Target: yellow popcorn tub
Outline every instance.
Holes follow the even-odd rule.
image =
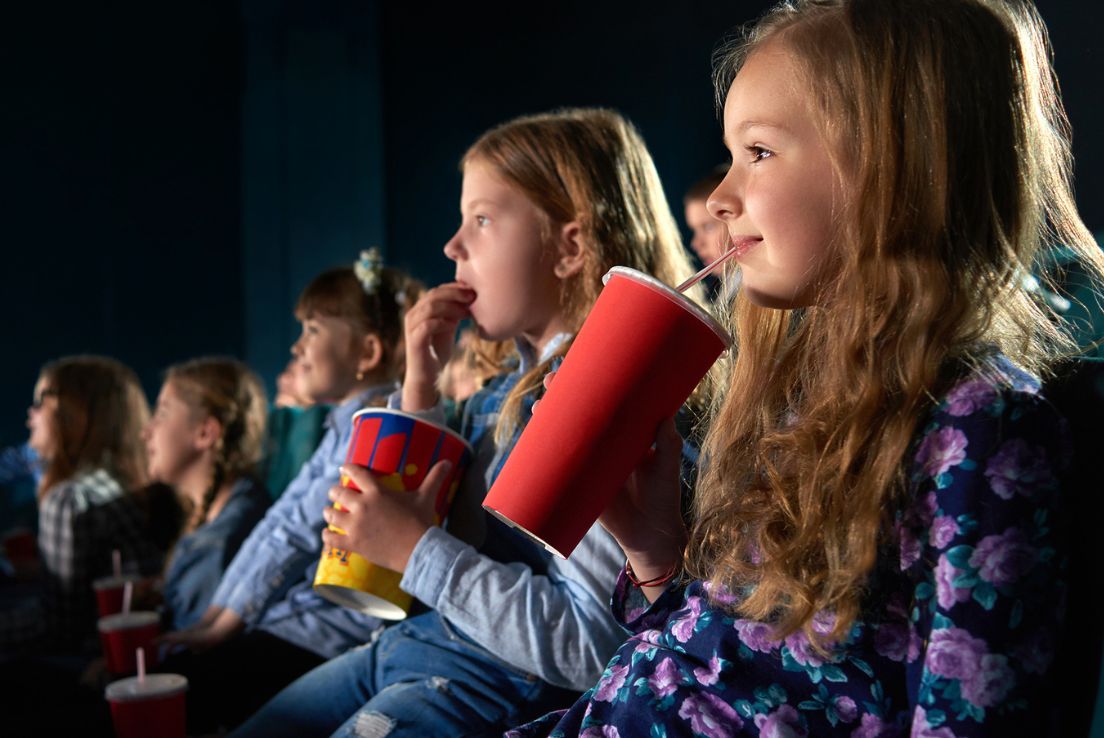
[[[375,474],[384,487],[397,491],[410,491],[419,487],[431,467],[443,459],[453,462],[452,471],[440,490],[435,505],[435,521],[438,525],[444,519],[463,474],[472,457],[472,448],[461,436],[448,428],[400,411],[381,408],[368,408],[353,416],[353,432],[345,462],[366,467]],[[397,620],[405,618],[412,603],[412,596],[400,589],[401,574],[373,564],[353,552],[336,548],[325,548],[322,554],[313,584],[315,591],[332,602],[384,619]],[[352,480],[342,477],[342,486],[356,490]],[[344,534],[339,528],[329,526],[331,530]]]

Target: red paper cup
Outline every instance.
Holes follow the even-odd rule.
[[[141,580],[141,576],[133,575],[103,577],[93,581],[93,587],[96,598],[99,617],[104,617],[122,612],[125,584],[130,581],[135,591]]]
[[[443,460],[452,461],[453,469],[441,488],[436,501],[436,524],[440,523],[446,516],[453,497],[472,455],[471,448],[462,437],[450,429],[400,411],[370,407],[353,416],[354,429],[345,462],[366,467],[375,474],[384,487],[397,491],[409,491],[418,488],[433,465]],[[412,597],[400,589],[401,574],[370,563],[357,554],[343,549],[327,548],[323,552],[314,581],[314,588],[319,594],[336,603],[380,618],[396,620],[405,617],[412,603]],[[342,478],[343,486],[357,489],[350,479]],[[342,533],[340,529],[330,526],[331,530]]]
[[[484,508],[508,524],[521,530],[556,555],[567,558],[654,443],[659,423],[674,415],[731,341],[726,331],[699,306],[652,277],[631,269],[616,266],[605,276],[606,283],[546,393],[484,501]]]
[[[10,531],[4,536],[2,544],[5,555],[11,563],[29,563],[35,561],[38,556],[37,542],[33,533],[29,529],[22,528]]]
[[[176,674],[150,674],[140,681],[136,676],[113,682],[106,687],[105,696],[110,706],[117,738],[184,738],[186,734],[185,694],[188,684],[184,676]]]
[[[98,622],[98,627],[108,669],[112,674],[119,675],[135,674],[137,670],[136,657],[136,649],[142,647],[145,651],[147,668],[152,669],[158,665],[158,650],[153,642],[160,632],[160,618],[156,612],[146,611],[135,611],[126,614],[120,613],[100,618]]]

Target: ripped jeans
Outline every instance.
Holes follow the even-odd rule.
[[[328,736],[347,738],[420,738],[501,735],[504,730],[550,711],[571,705],[578,694],[548,684],[509,665],[458,633],[435,612],[427,612],[386,629],[375,643],[354,649],[316,668],[288,686],[231,735],[235,738],[262,738]]]

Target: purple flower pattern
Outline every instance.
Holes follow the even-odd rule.
[[[1036,552],[1029,544],[1023,531],[1017,528],[1009,528],[1000,534],[987,536],[980,541],[969,560],[970,565],[977,569],[981,578],[997,586],[1012,584],[1028,571],[1035,562]]]
[[[966,452],[968,441],[964,432],[952,426],[945,426],[937,429],[924,438],[917,454],[917,463],[929,477],[936,478],[966,460]]]
[[[636,633],[613,659],[599,683],[565,714],[550,716],[510,735],[615,736],[604,729],[616,725],[622,735],[651,735],[653,726],[668,725],[667,735],[862,738],[959,738],[1046,732],[1047,706],[1034,705],[1052,663],[1062,596],[1060,533],[1055,526],[1057,462],[1066,455],[1059,417],[1036,396],[1032,380],[1000,360],[1002,373],[971,376],[950,391],[928,421],[919,425],[912,461],[913,503],[898,512],[895,529],[897,548],[876,565],[862,615],[843,642],[830,645],[828,657],[814,650],[802,631],[780,635],[773,624],[739,616],[738,598],[723,588],[693,581],[683,590],[668,590],[638,618],[621,607],[633,590],[623,576],[614,595],[614,613]],[[830,613],[819,613],[812,626],[819,635],[830,634],[834,621]]]

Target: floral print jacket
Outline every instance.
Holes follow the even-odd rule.
[[[571,708],[510,732],[511,737],[532,735],[672,738],[676,736],[817,736],[954,738],[964,736],[1047,735],[1052,682],[1048,673],[1063,615],[1064,533],[1060,517],[1058,473],[1066,461],[1068,437],[1062,417],[1038,393],[1038,382],[999,358],[983,373],[972,373],[946,394],[919,433],[912,450],[912,502],[896,519],[896,542],[887,548],[870,580],[863,616],[826,659],[819,655],[800,632],[776,641],[769,626],[730,614],[735,598],[700,581],[666,592],[650,606],[622,574],[613,596],[613,611],[632,635],[610,661],[600,681]],[[827,634],[833,628],[830,614],[814,618],[814,629]]]

